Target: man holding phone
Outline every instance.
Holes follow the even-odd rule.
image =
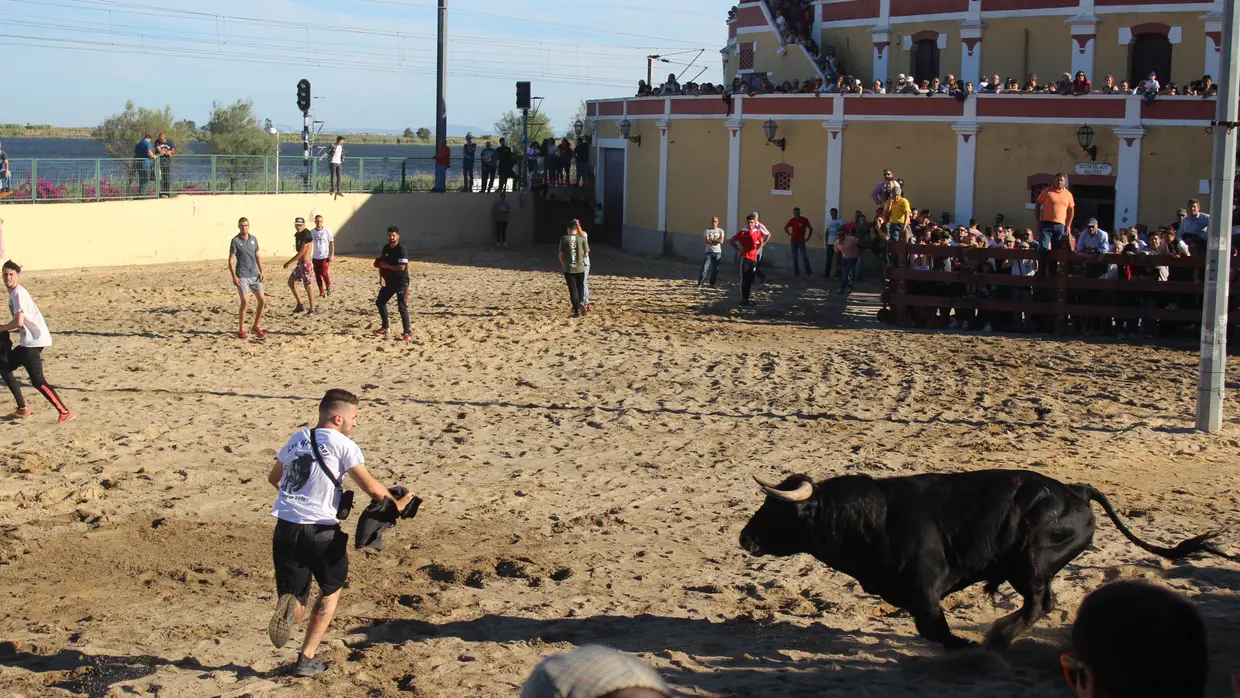
[[[305,614],[312,576],[320,588],[298,658],[295,675],[303,678],[324,672],[327,665],[314,657],[333,618],[348,575],[347,536],[340,528],[340,520],[348,516],[353,494],[345,495],[342,481],[345,473],[374,501],[394,500],[398,510],[403,511],[415,497],[411,492],[398,500],[366,470],[361,449],[349,438],[357,424],[358,398],[347,390],[331,389],[321,399],[316,428],[297,431],[277,455],[267,481],[278,491],[271,515],[277,518],[272,547],[278,600],[276,610],[267,627],[273,645],[281,649]]]

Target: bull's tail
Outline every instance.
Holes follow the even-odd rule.
[[[1101,492],[1089,485],[1081,486],[1088,499],[1101,505],[1106,513],[1121,533],[1133,544],[1146,551],[1167,559],[1176,560],[1200,553],[1206,553],[1234,560],[1236,559],[1220,550],[1210,542],[1219,535],[1219,531],[1209,532],[1183,541],[1172,548],[1156,546],[1141,540],[1126,527],[1105,496]]]

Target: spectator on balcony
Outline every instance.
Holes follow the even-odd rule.
[[[1155,72],[1150,72],[1145,81],[1134,90],[1134,94],[1138,94],[1144,96],[1146,103],[1152,102],[1160,91],[1161,87]]]
[[[1181,239],[1190,244],[1196,241],[1206,241],[1210,219],[1208,214],[1201,211],[1199,201],[1195,199],[1189,199],[1187,215],[1179,222],[1178,231]]]
[[[477,145],[473,142],[472,133],[467,133],[465,146],[463,146],[462,155],[463,191],[468,192],[473,192],[475,158],[477,149]]]
[[[947,87],[936,75],[930,82],[928,90],[928,93],[932,95],[945,94],[949,91]]]
[[[669,73],[667,81],[660,87],[660,95],[666,96],[679,94],[681,90],[680,84],[678,83],[674,73]]]
[[[590,156],[590,142],[587,138],[583,137],[578,139],[573,151],[576,169],[574,177],[574,183],[578,186],[586,186],[586,181],[590,166],[589,160]]]
[[[176,147],[167,137],[165,133],[160,131],[154,144],[154,149],[157,156],[160,177],[158,186],[160,198],[172,197],[172,159],[176,152]]]
[[[821,69],[825,77],[828,82],[833,82],[839,76],[838,62],[835,50],[833,46],[827,46],[821,60]]]
[[[982,80],[979,86],[982,93],[998,93],[1002,91],[1002,83],[998,74],[994,74],[991,78]]]
[[[1106,75],[1102,84],[1096,91],[1097,92],[1103,94],[1113,94],[1118,93],[1119,89],[1115,82],[1113,75]]]
[[[1085,269],[1086,276],[1090,278],[1100,278],[1107,271],[1106,266],[1098,260],[1101,256],[1110,253],[1111,247],[1108,233],[1100,228],[1098,222],[1095,218],[1089,218],[1086,223],[1085,229],[1078,235],[1075,247],[1075,252],[1095,261],[1086,262]]]
[[[1041,88],[1039,84],[1038,76],[1036,74],[1030,73],[1027,79],[1024,90],[1026,92],[1034,93],[1038,92]]]
[[[920,94],[920,92],[913,76],[907,76],[903,86],[900,90],[900,94]]]
[[[1072,82],[1072,95],[1079,95],[1089,94],[1092,90],[1092,83],[1086,76],[1085,71],[1078,71]]]
[[[1073,93],[1073,80],[1071,74],[1066,71],[1055,84],[1054,88],[1054,92],[1061,95],[1069,95]]]
[[[1133,92],[1128,81],[1125,80],[1120,82],[1119,88],[1119,92],[1123,94],[1132,94]]]
[[[639,82],[636,97],[645,97],[652,96],[652,92],[651,87],[647,84],[645,80],[639,80]]]
[[[872,90],[873,94],[885,94],[885,90],[881,81],[876,78],[873,83]]]
[[[1066,175],[1058,172],[1052,186],[1042,191],[1035,206],[1035,217],[1039,222],[1041,229],[1041,250],[1063,249],[1069,232],[1075,211],[1075,203],[1073,195],[1066,187]]]
[[[138,177],[138,188],[137,195],[144,196],[147,184],[153,181],[153,174],[152,165],[157,156],[152,143],[150,135],[144,135],[142,140],[136,145],[134,151],[135,165]]]

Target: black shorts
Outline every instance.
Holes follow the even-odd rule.
[[[278,596],[292,593],[305,607],[309,597],[311,576],[318,584],[322,595],[327,596],[343,588],[348,577],[347,535],[336,525],[296,524],[279,519],[273,534],[272,547]]]

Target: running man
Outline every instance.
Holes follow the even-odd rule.
[[[411,330],[407,302],[407,297],[409,278],[407,270],[408,256],[404,247],[400,242],[400,235],[397,226],[388,226],[389,244],[384,247],[380,256],[374,261],[374,266],[380,270],[380,282],[381,288],[376,301],[382,325],[376,334],[383,336],[389,332],[389,320],[387,305],[392,298],[396,298],[403,326],[402,341],[411,341]]]
[[[729,242],[732,247],[736,249],[741,259],[741,283],[742,297],[741,306],[752,305],[750,295],[762,249],[768,236],[764,236],[759,222],[755,214],[751,213],[747,218],[747,226],[732,237]]]
[[[311,289],[311,277],[313,273],[312,258],[314,241],[312,233],[305,226],[305,219],[298,216],[295,220],[295,255],[283,265],[284,270],[293,267],[287,283],[296,300],[295,314],[305,312],[309,315],[315,314],[315,299]],[[309,307],[308,312],[301,300],[296,286],[300,281],[304,286]]]
[[[313,240],[313,268],[319,292],[319,299],[331,295],[331,281],[329,267],[335,256],[334,236],[330,230],[323,226],[323,216],[315,215],[315,227],[311,232]]]
[[[75,418],[75,414],[66,407],[54,389],[45,379],[42,368],[41,351],[52,344],[52,339],[44,318],[28,292],[20,283],[21,267],[10,260],[3,263],[3,282],[9,293],[9,306],[13,320],[0,327],[4,335],[0,342],[8,348],[6,361],[0,366],[0,375],[16,401],[17,407],[10,418],[19,419],[31,416],[31,410],[27,406],[14,373],[17,367],[25,368],[32,385],[59,411],[58,424],[63,424]],[[12,347],[8,333],[15,330],[21,332],[18,346]]]
[[[249,233],[249,223],[247,218],[241,217],[238,222],[239,234],[231,240],[228,264],[231,277],[240,297],[239,330],[238,336],[243,339],[247,338],[245,326],[249,292],[253,293],[257,302],[254,321],[252,329],[257,337],[262,338],[266,333],[261,329],[262,319],[265,308],[265,297],[262,284],[263,276],[258,240]]]
[[[340,530],[339,509],[343,492],[342,481],[345,474],[376,503],[391,499],[399,511],[404,511],[415,497],[411,492],[398,500],[366,470],[361,449],[349,437],[357,425],[358,397],[347,391],[333,388],[320,401],[317,427],[296,432],[278,453],[267,481],[278,490],[271,514],[278,519],[273,533],[272,550],[278,601],[267,630],[274,647],[282,648],[306,613],[312,576],[319,586],[319,595],[313,606],[294,672],[297,677],[314,676],[326,670],[326,664],[314,657],[335,614],[348,574],[348,536]]]

